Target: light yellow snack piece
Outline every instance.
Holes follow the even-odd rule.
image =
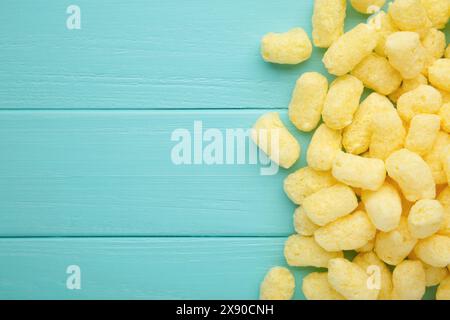
[[[447,186],[445,189],[440,192],[437,198],[437,200],[441,203],[444,208],[444,220],[439,231],[438,230],[438,234],[445,235],[450,237],[450,188]]]
[[[316,230],[314,234],[314,238],[319,245],[327,251],[353,250],[362,247],[375,237],[376,231],[375,227],[370,221],[368,215],[363,211],[356,211],[354,213],[338,219]]]
[[[447,0],[421,0],[421,5],[425,8],[427,15],[431,21],[434,28],[443,29],[447,23],[450,16],[450,2]]]
[[[384,160],[390,156],[394,152],[402,148],[404,144],[406,133],[403,123],[395,109],[391,111],[382,113],[377,113],[372,116],[371,125],[371,132],[372,132],[369,149],[370,157]]]
[[[412,79],[404,79],[400,88],[393,93],[389,95],[389,99],[394,102],[397,102],[398,100],[402,95],[415,89],[421,85],[426,85],[428,84],[428,80],[423,74],[419,74],[418,76]]]
[[[373,251],[375,242],[374,239],[372,239],[365,245],[359,248],[355,249],[356,252],[361,253],[365,253]]]
[[[450,135],[445,132],[439,131],[432,149],[424,158],[425,161],[431,169],[434,180],[436,184],[443,184],[447,183],[447,177],[444,168],[442,160],[446,152],[447,148],[450,144]]]
[[[280,64],[297,64],[309,59],[312,53],[312,44],[306,32],[301,28],[294,28],[287,32],[281,33],[274,33],[272,32],[267,34],[262,38],[261,47],[261,54],[264,60],[268,62]]]
[[[436,300],[450,300],[450,276],[447,276],[440,284],[437,290],[436,295]]]
[[[304,198],[324,188],[329,187],[337,183],[330,171],[317,171],[309,167],[304,167],[288,175],[284,181],[284,190],[287,195],[294,203],[298,205],[302,204]]]
[[[450,59],[446,58],[444,59],[439,59],[434,62],[428,69],[428,77],[431,84],[437,88],[450,92]]]
[[[331,129],[324,124],[321,124],[312,137],[309,147],[307,151],[307,162],[309,166],[315,170],[322,171],[327,171],[331,170],[334,159],[337,154],[341,149],[342,145],[341,142],[342,138],[341,131]]]
[[[417,242],[417,239],[413,238],[410,233],[408,229],[407,221],[406,217],[402,216],[399,225],[396,229],[389,232],[378,232],[375,239],[375,250],[374,250],[378,257],[386,263],[392,265],[396,265],[403,261],[410,253],[413,249]]]
[[[323,226],[337,219],[353,212],[358,205],[358,200],[353,190],[348,186],[341,184],[337,184],[331,187],[322,189],[304,199],[303,204],[303,208],[311,221],[317,225]]]
[[[379,270],[380,280],[380,291],[378,296],[378,300],[390,300],[393,286],[392,281],[392,275],[386,264],[377,257],[375,253],[371,252],[366,253],[360,253],[351,261],[359,266],[369,274],[372,268],[376,268]]]
[[[447,268],[443,267],[434,267],[423,263],[426,276],[426,286],[428,287],[435,286],[442,282],[446,277],[448,273],[448,272]]]
[[[446,103],[450,103],[450,92],[448,92],[444,90],[438,89],[441,94],[443,103],[445,104]]]
[[[328,272],[312,272],[303,278],[302,290],[307,300],[345,300],[345,298],[334,290],[330,285],[328,281]]]
[[[397,32],[393,33],[387,37],[385,45],[385,52],[391,65],[400,72],[401,76],[405,79],[412,79],[418,76],[422,71],[424,69],[427,56],[426,51],[422,44],[421,44],[419,35],[414,32],[402,31],[404,32]]]
[[[252,139],[270,158],[270,159],[284,168],[289,168],[296,162],[300,155],[301,150],[298,142],[297,141],[286,128],[282,122],[277,112],[268,112],[260,117],[255,124],[252,131]]]
[[[386,232],[392,231],[398,227],[402,213],[402,201],[398,190],[388,182],[385,182],[382,187],[375,191],[364,190],[361,197],[369,217],[374,226],[379,230]]]
[[[361,80],[365,87],[369,88],[383,95],[388,95],[394,92],[400,87],[402,80],[400,73],[395,69],[394,69],[386,58],[378,55],[376,53],[372,53],[362,60],[351,72],[351,74]]]
[[[287,269],[283,267],[272,267],[266,275],[260,287],[260,300],[291,300],[294,294],[295,284],[295,279],[291,272]]]
[[[393,284],[393,293],[392,298],[395,300],[421,300],[425,293],[426,287],[426,278],[424,269],[422,264],[420,261],[406,260],[401,263],[394,269],[392,278]]]
[[[354,9],[359,12],[365,14],[372,14],[374,13],[383,7],[386,1],[387,0],[350,0],[351,4]]]
[[[425,199],[417,201],[413,206],[408,217],[408,227],[412,236],[419,239],[423,239],[432,235],[437,232],[440,228],[443,221],[444,215],[444,209],[440,202],[436,200]]]
[[[368,55],[373,51],[376,46],[378,41],[376,29],[372,26],[365,24],[359,24],[351,30],[347,32],[336,40],[332,44],[326,52],[322,60],[329,73],[338,76],[342,76],[348,73]]]
[[[289,107],[289,117],[292,122],[299,130],[308,132],[316,128],[320,120],[323,107],[328,88],[328,80],[322,75],[315,72],[306,72],[297,81]]]
[[[377,54],[384,57],[386,56],[385,51],[385,45],[387,37],[391,34],[400,30],[396,27],[389,14],[387,14],[383,11],[381,11],[372,19],[368,22],[375,27],[377,31],[378,36],[378,40],[376,48],[374,50]]]
[[[417,257],[424,262],[429,265],[437,267],[446,267],[450,262],[450,237],[438,234],[435,234],[430,237],[423,239],[419,241],[414,249],[414,251]]]
[[[346,15],[346,0],[314,0],[314,10],[312,20],[313,29],[312,34],[314,44],[316,47],[327,48],[344,33],[344,22]]]
[[[403,194],[400,187],[398,185],[393,179],[388,176],[386,179],[386,182],[390,183],[397,191],[399,194],[401,199],[402,211],[402,216],[403,216],[407,217],[409,213],[411,207],[413,206],[414,202],[411,202],[406,199]]]
[[[395,0],[390,6],[388,12],[395,24],[400,30],[405,31],[413,31],[422,34],[433,25],[427,15],[425,8],[421,4],[420,0]]]
[[[420,85],[415,89],[408,92],[402,95],[398,100],[397,105],[397,109],[400,116],[405,122],[410,122],[415,115],[423,113],[428,114],[437,114],[442,106],[442,97],[439,91],[431,86],[427,85]]]
[[[444,54],[446,45],[446,38],[444,33],[434,28],[430,28],[427,32],[422,40],[422,43],[427,53],[427,57],[424,70],[422,72],[426,75],[428,72],[428,67],[432,65],[436,60],[441,58]]]
[[[444,172],[445,172],[447,179],[447,184],[450,184],[450,145],[447,145],[442,153],[441,158],[442,163]]]
[[[320,227],[316,225],[308,218],[308,217],[302,207],[298,207],[295,211],[294,216],[294,223],[295,231],[299,234],[303,236],[313,236],[315,231]]]
[[[345,75],[334,80],[331,85],[328,93],[326,97],[322,113],[323,120],[328,127],[335,130],[339,130],[344,128],[352,123],[353,117],[358,108],[360,99],[364,89],[363,83],[355,77],[350,75]]]
[[[450,133],[450,103],[444,103],[439,112],[439,116],[441,117],[441,123],[442,129],[448,133]]]
[[[405,147],[411,151],[415,152],[420,155],[423,156],[431,151],[440,129],[441,122],[441,118],[437,115],[431,114],[418,114],[412,118],[410,123],[409,130],[405,142]]]
[[[349,300],[376,300],[380,290],[374,289],[368,285],[369,280],[369,275],[358,265],[342,258],[329,260],[328,269],[328,280],[332,288]]]
[[[376,93],[371,93],[360,105],[360,106],[355,114],[353,122],[343,130],[343,143],[345,150],[349,153],[356,154],[360,154],[368,150],[369,148],[371,137],[371,121],[374,114],[388,112],[395,112],[394,105],[386,97]]]
[[[335,158],[332,167],[332,175],[339,181],[352,187],[375,191],[381,187],[386,177],[386,171],[384,162],[379,159],[375,159],[367,158],[356,155],[354,155],[340,151]]]
[[[343,252],[328,252],[326,251],[316,243],[313,237],[307,237],[295,234],[297,235],[291,235],[287,240],[285,244],[284,250],[284,254],[287,262],[290,266],[305,267],[309,266],[316,267],[327,267],[329,260],[334,258],[343,257]]]
[[[403,194],[407,200],[412,202],[423,199],[434,199],[436,195],[436,187],[430,167],[427,164],[419,155],[406,149],[401,149],[390,155],[386,160],[386,168],[389,175],[399,186]]]

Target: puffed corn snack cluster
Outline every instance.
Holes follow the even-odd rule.
[[[262,39],[261,52],[264,60],[272,63],[291,64],[301,63],[311,57],[313,46],[326,49],[323,58],[324,67],[335,78],[330,84],[327,77],[316,72],[306,72],[299,77],[293,91],[288,114],[293,125],[302,132],[314,131],[306,155],[307,166],[290,173],[284,180],[284,192],[297,207],[293,220],[296,233],[287,239],[284,249],[285,262],[291,267],[310,267],[327,268],[304,276],[301,287],[305,298],[315,300],[411,300],[422,299],[428,286],[437,286],[436,299],[450,301],[450,48],[441,29],[445,28],[450,17],[450,0],[396,0],[390,3],[386,12],[380,10],[386,0],[349,0],[350,4],[360,13],[375,16],[344,33],[347,4],[346,0],[315,0],[312,21],[312,44],[304,29],[295,28],[285,33],[269,33]],[[255,124],[252,139],[274,162],[287,169],[292,167],[300,157],[301,149],[295,137],[289,131],[275,111],[260,117]],[[260,287],[260,299],[291,299],[295,292],[294,275],[285,267],[274,267],[269,271]],[[348,249],[357,253],[351,261],[343,256]],[[363,98],[364,88],[372,92]]]

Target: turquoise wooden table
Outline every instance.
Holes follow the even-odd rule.
[[[259,39],[265,33],[300,26],[311,32],[312,1],[284,0],[270,1],[166,0],[51,1],[1,0],[0,8],[0,298],[65,299],[93,298],[142,299],[254,299],[258,297],[258,286],[269,267],[285,264],[282,251],[285,238],[293,232],[292,215],[295,208],[283,193],[282,182],[288,171],[280,171],[277,175],[261,176],[259,164],[176,165],[171,156],[175,143],[171,136],[177,128],[192,131],[195,123],[200,121],[205,129],[214,128],[223,133],[230,128],[249,128],[258,116],[268,110],[278,110],[287,121],[286,110],[295,80],[302,72],[314,70],[325,72],[320,60],[324,50],[315,49],[312,59],[298,66],[278,66],[264,63],[259,55]],[[74,12],[66,9],[75,4],[80,11],[80,29],[70,29],[67,24]],[[367,18],[349,9],[346,29]],[[310,137],[297,131],[291,126],[305,151]],[[296,269],[297,287],[308,269]],[[298,289],[295,298],[305,298]],[[305,164],[304,156],[296,168]]]

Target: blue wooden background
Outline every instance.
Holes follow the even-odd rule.
[[[315,48],[312,59],[298,66],[280,66],[264,63],[259,55],[259,41],[264,32],[283,31],[299,25],[311,34],[312,1],[287,0],[269,1],[247,0],[234,1],[204,0],[96,0],[53,1],[49,0],[1,0],[0,5],[0,298],[65,299],[90,298],[118,298],[257,299],[259,282],[271,265],[285,265],[282,251],[285,238],[293,232],[292,215],[295,208],[283,193],[282,182],[288,172],[284,171],[275,176],[260,176],[258,165],[205,165],[175,166],[169,155],[175,143],[170,139],[172,131],[178,128],[192,129],[194,121],[202,121],[205,128],[249,128],[260,114],[269,110],[278,110],[286,121],[286,110],[296,78],[305,71],[325,71],[321,61],[323,50]],[[82,290],[68,290],[66,268],[70,265],[81,266]],[[81,30],[68,30],[66,9],[71,3],[81,7]],[[348,9],[347,29],[368,18]],[[295,132],[305,151],[311,135]],[[302,277],[311,269],[295,269],[298,287]],[[301,290],[297,289],[296,298],[303,298]],[[305,164],[304,155],[297,168]]]

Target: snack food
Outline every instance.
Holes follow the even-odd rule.
[[[309,219],[314,223],[320,226],[323,226],[342,217],[351,213],[357,208],[358,204],[357,198],[352,188],[343,184],[338,183],[337,185],[322,189],[315,193],[305,198],[302,205]]]
[[[443,29],[447,23],[449,19],[450,15],[450,2],[447,0],[421,0],[421,5],[424,7],[428,17],[430,19],[433,26],[438,29]]]
[[[400,30],[405,31],[412,31],[416,32],[420,34],[424,34],[432,25],[432,24],[427,14],[426,8],[422,5],[421,0],[395,0],[390,6],[388,12],[395,24]]]
[[[439,91],[433,87],[429,85],[421,85],[417,87],[417,88],[406,93],[401,96],[400,97],[397,102],[397,109],[400,116],[405,122],[410,122],[413,117],[418,114],[437,114],[442,106],[442,97]]]
[[[422,156],[424,156],[432,150],[440,129],[441,123],[441,117],[437,115],[431,114],[418,114],[412,118],[409,127],[408,133],[406,137],[405,146],[408,149]]]
[[[307,237],[296,234],[290,236],[285,243],[284,254],[287,262],[290,266],[303,267],[309,266],[316,267],[327,267],[329,260],[334,258],[343,257],[342,251],[330,252],[325,250],[317,244],[313,237]]]
[[[366,14],[372,14],[384,6],[386,0],[350,0],[351,4],[354,9],[361,13]]]
[[[378,190],[382,185],[386,177],[386,171],[384,161],[377,159],[373,159],[347,153],[341,151],[337,153],[332,166],[332,175],[337,180],[352,187],[359,188],[366,190]]]
[[[396,265],[402,262],[411,252],[414,248],[418,240],[410,234],[406,217],[402,216],[398,227],[392,231],[386,232],[378,232],[375,239],[375,246],[374,251],[381,260],[390,265]]]
[[[379,274],[381,278],[379,283],[380,287],[380,291],[378,296],[378,300],[390,300],[393,286],[392,281],[392,273],[384,262],[379,259],[375,253],[371,252],[365,253],[360,253],[354,258],[352,262],[356,264],[366,271],[366,273],[375,267],[378,268]]]
[[[351,72],[351,74],[363,82],[364,86],[373,90],[383,95],[388,95],[398,90],[402,82],[402,77],[398,71],[394,68],[392,66],[386,58],[378,55],[376,53],[372,53],[363,59]]]
[[[380,10],[385,0],[351,0],[352,6],[361,13],[376,13],[366,21],[343,34],[346,2],[338,0],[315,0],[313,23],[313,39],[316,46],[327,48],[322,60],[328,72],[338,77],[329,85],[325,77],[315,72],[305,72],[297,81],[289,107],[289,118],[300,131],[310,132],[317,127],[322,116],[323,122],[314,132],[306,154],[308,166],[292,173],[284,180],[284,188],[288,197],[299,206],[295,210],[293,220],[296,233],[287,239],[284,252],[288,265],[328,268],[328,272],[314,272],[303,278],[302,291],[309,300],[376,299],[422,299],[427,286],[439,286],[436,299],[450,299],[450,147],[450,48],[446,44],[445,33],[437,29],[445,28],[450,15],[450,0],[397,0],[389,4],[388,14]],[[342,255],[344,250],[355,250],[359,254],[351,261]],[[360,103],[364,88],[375,90]],[[393,274],[386,264],[395,266]],[[278,127],[264,123],[263,128]]]
[[[361,198],[364,204],[369,217],[371,221],[379,231],[387,232],[392,231],[398,227],[402,213],[402,201],[398,190],[390,183],[386,181],[380,188],[375,191],[364,190],[362,193]]]
[[[309,72],[303,74],[297,81],[289,107],[289,117],[291,121],[299,130],[308,132],[316,128],[321,118],[321,114],[328,89],[328,80],[322,75],[316,72]]]
[[[344,129],[342,143],[346,151],[353,154],[361,154],[367,151],[369,148],[372,136],[372,119],[374,114],[395,111],[394,105],[386,97],[376,93],[371,93],[360,105],[355,115],[352,123]]]
[[[255,124],[252,131],[252,139],[270,158],[270,159],[284,168],[289,168],[296,162],[300,155],[301,150],[298,142],[286,128],[282,122],[277,112],[268,112],[260,117]]]
[[[314,10],[312,20],[313,29],[312,34],[314,44],[316,47],[327,48],[344,33],[344,22],[346,15],[346,0],[314,0]]]
[[[362,82],[354,76],[346,75],[345,76],[339,77],[332,82],[325,100],[324,106],[322,112],[323,122],[331,129],[340,130],[351,124],[355,113],[358,108],[360,100],[364,87]]]
[[[440,284],[437,290],[436,295],[436,299],[439,300],[450,300],[450,276],[447,276]]]
[[[423,296],[425,292],[426,286],[426,278],[424,269],[422,263],[419,261],[406,260],[401,263],[394,269],[392,278],[393,284],[393,294],[392,298],[402,300],[420,300]]]
[[[373,300],[377,299],[380,290],[368,288],[367,284],[369,276],[360,266],[345,259],[341,258],[329,260],[328,269],[328,280],[332,288],[347,299],[350,300]]]
[[[424,69],[427,57],[427,53],[420,40],[419,34],[415,32],[405,31],[396,32],[389,35],[386,40],[385,47],[385,52],[391,65],[400,72],[401,76],[405,79],[411,79],[417,77],[422,71]]]
[[[442,130],[443,130],[448,133],[450,133],[450,103],[444,103],[439,112],[439,115],[441,119]]]
[[[422,261],[432,266],[439,267],[445,267],[450,264],[450,237],[437,234],[435,234],[427,238],[420,240],[414,249],[416,256]]]
[[[423,199],[433,199],[436,195],[436,187],[431,170],[427,163],[417,154],[406,149],[402,149],[395,152],[388,157],[386,161],[386,168],[389,175],[394,181],[396,181],[406,199],[410,201],[415,201]]]
[[[330,187],[337,183],[334,177],[332,176],[330,171],[319,171],[315,170],[310,167],[304,167],[287,176],[284,182],[284,190],[288,197],[296,204],[301,205],[305,197],[306,197],[324,188]]]
[[[390,156],[394,152],[402,148],[404,144],[406,133],[403,123],[397,112],[393,110],[383,113],[379,112],[374,114],[371,119],[371,136],[369,148],[369,156],[372,158],[376,158],[384,160]]]
[[[309,147],[307,151],[307,160],[308,166],[315,170],[322,171],[327,171],[331,170],[334,159],[338,153],[341,149],[342,145],[342,136],[340,130],[334,130],[329,128],[326,124],[322,124],[315,132],[311,140]]]
[[[294,277],[291,272],[287,269],[283,267],[272,267],[266,275],[260,287],[260,300],[288,300],[292,299],[294,293],[295,285],[295,281]]]
[[[331,287],[328,281],[328,272],[312,272],[303,278],[302,290],[305,296],[309,300],[345,300],[345,298]]]
[[[426,162],[431,170],[435,183],[438,185],[447,183],[447,178],[446,173],[444,167],[443,159],[447,152],[447,148],[450,144],[450,136],[447,132],[439,131],[435,140],[433,147],[429,153],[424,157],[425,162]]]
[[[265,61],[280,64],[297,64],[309,59],[312,53],[312,45],[308,36],[302,28],[295,28],[283,33],[274,33],[272,32],[267,34],[262,38],[261,45],[261,55]]]
[[[444,209],[440,202],[436,200],[418,200],[412,207],[408,216],[408,227],[412,236],[419,239],[423,239],[428,237],[432,235],[437,232],[440,228],[444,218]]]
[[[450,92],[450,59],[447,58],[443,59],[439,59],[434,62],[428,69],[428,77],[431,84],[437,88],[445,91]]]
[[[377,54],[384,57],[386,56],[385,49],[385,45],[387,37],[391,34],[400,30],[395,26],[395,25],[392,19],[389,14],[385,13],[384,11],[380,11],[373,19],[368,22],[376,29],[378,38],[377,44],[374,50]]]
[[[323,62],[329,73],[338,76],[342,76],[348,73],[373,51],[378,42],[376,29],[372,26],[365,24],[359,24],[351,30],[345,33],[332,43],[326,52],[323,58]]]
[[[317,244],[329,252],[339,252],[342,250],[354,250],[365,245],[375,237],[376,232],[375,228],[364,211],[357,211],[349,215],[340,218],[326,225],[321,227],[314,232],[314,238]]]
[[[320,227],[316,225],[308,218],[308,217],[306,213],[302,207],[298,207],[295,211],[294,216],[294,225],[295,231],[299,234],[303,236],[313,236],[315,231]]]

